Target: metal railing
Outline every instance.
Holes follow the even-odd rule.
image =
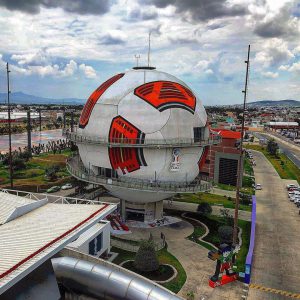
[[[192,193],[208,191],[211,189],[212,185],[210,182],[205,182],[200,179],[196,179],[191,182],[175,182],[171,181],[149,180],[145,180],[137,178],[123,177],[113,178],[115,177],[108,177],[101,175],[96,175],[90,170],[85,167],[81,161],[78,155],[67,159],[67,168],[71,175],[75,177],[80,180],[100,185],[109,186],[116,186],[131,189],[153,191],[157,191],[167,193]]]
[[[211,136],[209,139],[187,138],[163,139],[145,139],[142,143],[140,139],[122,138],[113,138],[111,141],[107,138],[103,138],[96,136],[88,136],[81,133],[76,130],[72,132],[68,129],[63,129],[63,136],[64,136],[71,141],[76,143],[93,144],[101,144],[110,147],[135,147],[142,148],[140,147],[157,148],[162,148],[185,147],[195,147],[213,145],[219,144],[221,141],[221,136],[215,135]]]
[[[70,197],[56,195],[52,194],[38,193],[23,191],[7,189],[0,189],[0,192],[11,194],[22,197],[37,201],[46,199],[49,203],[68,204],[77,204],[98,205],[103,205],[105,204],[114,205],[113,203],[107,202],[102,201],[85,199]]]

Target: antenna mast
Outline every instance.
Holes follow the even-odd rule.
[[[140,66],[139,65],[139,63],[140,55],[135,54],[136,62],[136,67]]]
[[[242,165],[243,161],[243,142],[244,138],[245,120],[246,102],[247,98],[248,86],[249,73],[250,55],[250,45],[248,45],[248,52],[247,59],[245,62],[247,66],[246,67],[246,71],[245,86],[243,91],[244,97],[243,108],[242,121],[241,136],[240,151],[238,163],[237,181],[236,192],[235,214],[234,219],[233,241],[234,246],[235,245],[237,244],[238,230],[238,213],[239,209],[240,193],[240,186],[242,182],[241,178],[242,176],[241,172],[243,169]]]
[[[149,31],[149,35],[148,48],[148,67],[150,67],[150,53],[151,47],[150,49],[151,35],[151,31]]]

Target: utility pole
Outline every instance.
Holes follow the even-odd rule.
[[[41,106],[39,106],[39,130],[41,133],[42,129],[42,125],[41,110]]]
[[[240,149],[238,164],[237,178],[236,195],[235,210],[234,221],[233,240],[233,244],[235,245],[237,244],[238,232],[238,214],[239,210],[240,194],[240,186],[242,182],[242,176],[241,172],[243,169],[242,162],[243,164],[243,142],[244,138],[245,116],[246,104],[247,96],[248,82],[249,70],[250,46],[249,44],[248,49],[247,61],[245,61],[246,65],[246,71],[245,86],[243,91],[244,97],[243,108],[242,119],[241,138]]]
[[[31,147],[32,146],[31,143],[31,122],[30,107],[29,110],[27,112],[27,142],[28,140],[27,147],[28,148],[27,150],[29,153],[31,158],[32,154]]]
[[[8,116],[8,120],[9,138],[9,160],[10,178],[10,186],[12,190],[13,188],[13,174],[12,159],[12,155],[11,136],[11,119],[10,100],[10,92],[9,75],[10,71],[9,69],[9,65],[8,62],[6,66],[7,72],[7,98]]]

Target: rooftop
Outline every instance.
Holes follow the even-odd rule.
[[[239,131],[235,131],[223,129],[214,128],[210,130],[215,131],[213,132],[218,133],[222,138],[227,139],[241,139],[241,132]]]
[[[1,255],[0,260],[0,294],[1,294],[63,248],[63,247],[77,238],[84,232],[102,219],[116,209],[116,205],[104,203],[99,203],[94,205],[88,204],[69,204],[45,203],[45,204],[17,217],[10,221],[0,226],[0,251]],[[1,192],[0,195],[0,204],[6,211],[10,211],[11,203],[34,203],[23,197]]]

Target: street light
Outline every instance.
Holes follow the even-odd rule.
[[[237,244],[238,232],[238,214],[239,210],[240,194],[240,188],[242,176],[241,172],[243,169],[242,165],[243,161],[243,142],[244,138],[245,120],[247,93],[248,84],[249,68],[250,46],[250,45],[249,44],[248,49],[247,61],[244,62],[247,64],[246,71],[245,87],[243,91],[244,95],[243,109],[242,120],[241,136],[240,149],[238,164],[237,177],[236,197],[235,208],[234,221],[233,240],[233,244],[236,245]]]

